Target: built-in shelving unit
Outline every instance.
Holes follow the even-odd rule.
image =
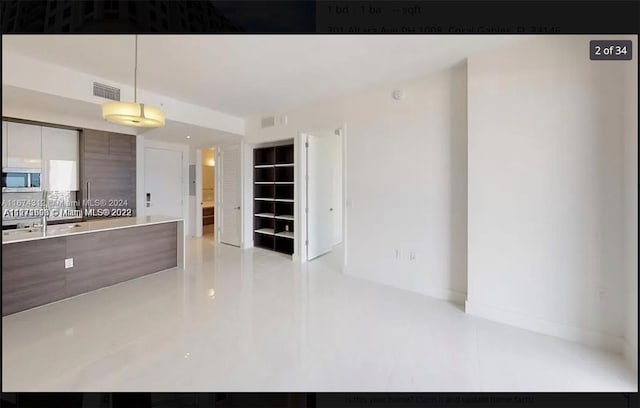
[[[292,255],[294,250],[294,144],[281,145],[254,149],[254,246]]]

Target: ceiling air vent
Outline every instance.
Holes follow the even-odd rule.
[[[120,89],[110,86],[101,83],[93,82],[93,95],[96,96],[111,100],[120,101]]]
[[[275,126],[275,116],[272,116],[268,117],[263,117],[261,120],[261,127],[264,128],[271,127]]]

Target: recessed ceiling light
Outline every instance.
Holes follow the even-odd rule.
[[[192,137],[190,136],[186,136],[187,139],[190,139]]]

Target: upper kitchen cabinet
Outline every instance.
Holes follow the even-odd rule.
[[[81,153],[90,158],[104,158],[109,154],[109,132],[87,129],[82,130],[81,143]],[[100,156],[104,154],[104,157]]]
[[[109,155],[115,157],[120,157],[124,160],[129,160],[133,154],[135,158],[135,143],[136,141],[135,136],[123,134],[111,133],[109,135]]]
[[[41,169],[41,158],[42,154],[41,143],[42,127],[40,126],[12,122],[8,122],[6,135],[7,137],[7,156],[6,167],[15,168]]]
[[[79,132],[75,130],[43,127],[42,134],[43,185],[49,190],[62,191],[77,191],[79,188],[78,170],[79,164]]]
[[[116,211],[116,214],[129,215],[135,215],[136,191],[136,136],[103,131],[84,129],[81,134],[80,141],[80,189],[83,199],[94,202],[102,202],[107,204],[99,207],[117,210],[130,209],[130,212]]]
[[[8,142],[7,129],[8,123],[4,121],[2,121],[2,168],[7,167],[7,140]]]

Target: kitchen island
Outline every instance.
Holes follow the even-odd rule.
[[[184,268],[185,254],[184,221],[179,218],[163,216],[142,216],[117,218],[48,226],[44,232],[39,229],[22,231],[16,230],[2,232],[2,316],[11,314],[157,272],[175,267]]]

